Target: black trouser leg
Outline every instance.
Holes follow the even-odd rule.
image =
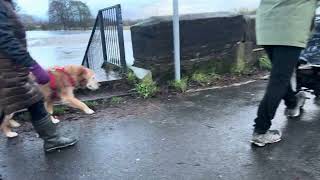
[[[271,126],[271,121],[274,117],[277,109],[282,99],[284,99],[286,104],[289,108],[296,106],[296,100],[295,95],[291,87],[290,81],[293,73],[293,71],[296,66],[302,48],[286,46],[266,46],[265,48],[270,59],[272,63],[272,68],[270,77],[268,85],[264,97],[259,106],[257,117],[255,120],[255,132],[264,134]]]
[[[290,80],[289,85],[287,89],[287,92],[285,96],[283,98],[284,101],[286,106],[289,108],[294,108],[297,102],[296,103],[295,92],[293,90],[291,83],[291,82]],[[275,53],[273,53],[275,46],[266,46],[264,47],[269,58],[272,63],[273,63],[273,54]]]
[[[40,101],[36,103],[29,107],[28,110],[31,114],[32,120],[31,120],[33,123],[39,121],[43,120],[43,119],[48,117],[49,114],[48,113],[45,107],[44,102],[45,101]]]
[[[295,96],[296,94],[295,90],[294,92],[291,84],[290,82],[288,89],[287,87],[287,92],[285,96],[283,98],[285,104],[287,108],[291,109],[295,107],[297,104],[297,100]]]

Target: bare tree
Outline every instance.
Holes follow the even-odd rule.
[[[64,30],[66,30],[68,27],[69,22],[70,24],[70,18],[69,8],[70,1],[68,0],[52,0],[49,5],[49,10],[48,15],[49,13],[49,22],[54,25],[62,25]]]
[[[69,10],[71,21],[74,27],[80,27],[84,29],[88,28],[91,24],[92,16],[89,7],[84,3],[80,1],[71,1],[69,6]]]
[[[85,29],[89,27],[91,24],[92,18],[90,10],[88,6],[84,3],[80,1],[62,0],[53,0],[50,2],[49,9],[49,20],[50,24],[58,26],[62,26],[65,30],[69,28],[76,27],[80,27]]]

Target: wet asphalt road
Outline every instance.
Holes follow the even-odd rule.
[[[249,142],[252,131],[252,122],[255,117],[257,105],[263,94],[265,82],[257,82],[245,86],[216,90],[207,91],[167,100],[163,100],[156,105],[152,104],[146,108],[145,113],[120,117],[114,117],[103,112],[98,112],[94,119],[82,119],[78,121],[62,122],[63,131],[77,135],[82,139],[74,148],[51,154],[45,155],[42,150],[42,142],[36,138],[34,132],[25,133],[19,138],[9,141],[2,137],[0,139],[0,179],[7,180],[124,180],[243,180],[305,180],[320,179],[320,109],[312,100],[308,101],[303,116],[299,119],[287,120],[283,114],[283,105],[279,110],[272,128],[280,128],[283,132],[283,139],[280,143],[262,148],[252,147]]]

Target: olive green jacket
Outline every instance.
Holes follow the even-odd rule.
[[[318,0],[261,0],[261,3],[257,12],[256,26],[257,40],[257,45],[279,45],[299,47],[305,48],[306,44],[314,18]]]

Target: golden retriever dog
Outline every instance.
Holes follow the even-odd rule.
[[[6,137],[11,138],[17,137],[18,135],[18,133],[12,131],[11,128],[17,128],[21,126],[19,123],[12,119],[14,115],[15,114],[13,114],[5,116],[1,125],[0,126],[0,130],[2,130]]]
[[[95,77],[95,73],[91,70],[82,66],[76,65],[68,65],[68,66],[52,68],[48,70],[50,77],[50,82],[44,85],[39,85],[40,89],[44,96],[45,100],[45,106],[48,112],[52,115],[53,113],[53,107],[55,102],[59,101],[71,107],[76,108],[81,110],[87,114],[92,114],[95,112],[86,105],[74,96],[74,90],[78,88],[86,88],[90,90],[96,90],[99,88],[99,84]],[[4,117],[3,124],[1,124],[0,128],[4,133],[6,137],[11,138],[18,136],[17,132],[12,132],[11,128],[15,128],[20,126],[20,124],[12,119],[13,114]],[[52,123],[59,123],[60,121],[52,116],[51,115]]]

